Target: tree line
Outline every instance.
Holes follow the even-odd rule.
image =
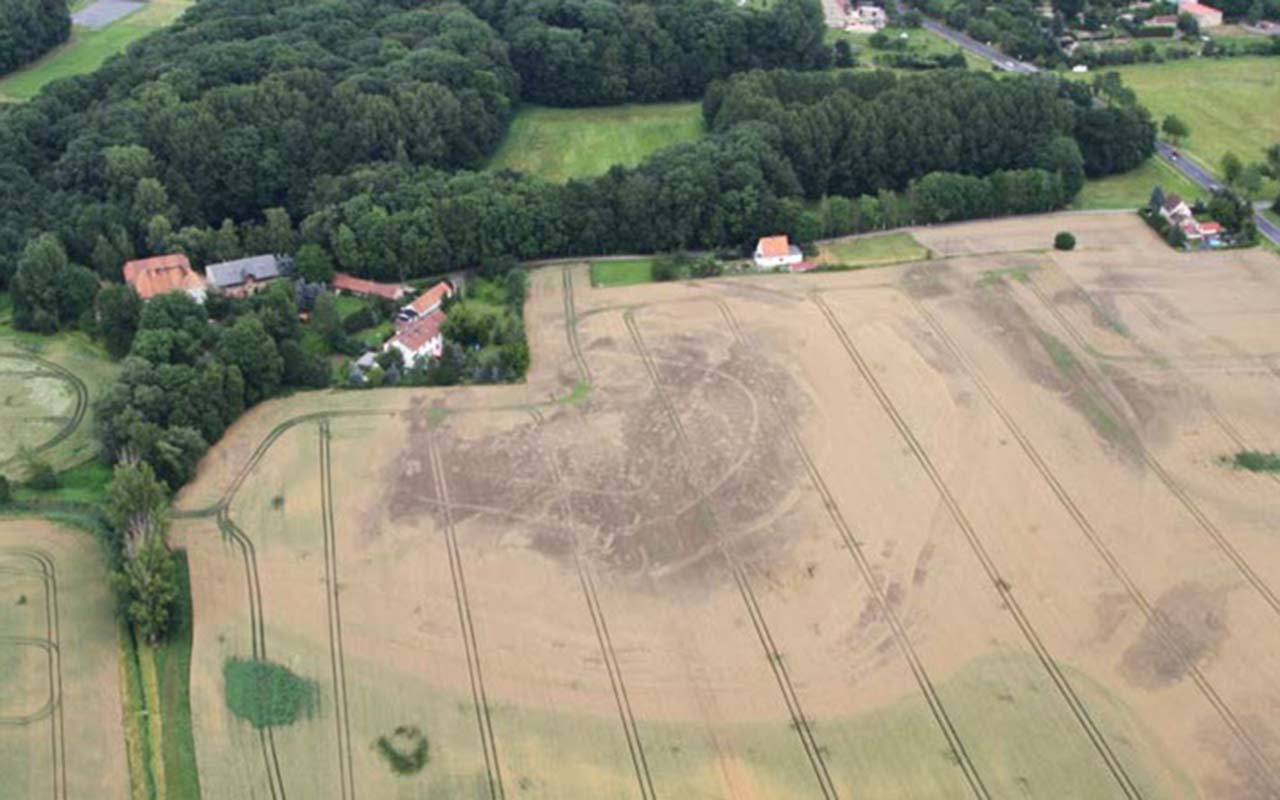
[[[652,0],[648,2],[615,2],[611,0],[470,0],[469,6],[502,31],[510,47],[511,60],[520,75],[526,100],[558,106],[574,106],[642,102],[699,97],[711,81],[744,70],[782,67],[819,68],[827,66],[831,55],[823,40],[825,29],[820,4],[783,0],[762,11],[719,0]]]
[[[71,18],[67,0],[0,0],[0,75],[10,72],[34,60],[52,48],[68,40],[71,30]]]

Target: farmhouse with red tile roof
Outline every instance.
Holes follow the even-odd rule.
[[[377,297],[392,300],[398,300],[411,291],[409,287],[402,285],[390,284],[373,281],[356,277],[346,273],[337,273],[332,280],[330,285],[335,293],[345,293],[357,296],[368,297]]]
[[[206,284],[192,269],[188,257],[182,253],[177,253],[126,262],[123,266],[124,281],[145,301],[162,294],[177,291],[185,292],[198,302],[203,304],[206,294]]]

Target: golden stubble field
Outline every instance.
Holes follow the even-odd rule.
[[[1230,470],[1217,460],[1244,447],[1280,450],[1280,261],[1264,251],[1177,256],[1128,214],[1019,219],[916,231],[936,257],[916,264],[851,273],[761,277],[591,290],[584,266],[536,270],[525,315],[535,362],[527,385],[312,395],[268,403],[237,424],[181,497],[176,540],[189,551],[196,618],[191,701],[204,797],[357,797],[1147,797],[1263,798],[1280,794],[1280,495],[1276,479]],[[230,715],[222,694],[223,660],[256,655],[315,681],[321,700],[309,720],[260,732]],[[415,775],[395,775],[374,745],[402,725],[418,726],[431,742],[428,765]],[[1045,250],[1055,231],[1070,227],[1081,247],[1068,255]]]
[[[129,782],[121,716],[120,659],[114,608],[98,544],[89,533],[65,529],[43,520],[0,520],[0,798],[128,798]]]

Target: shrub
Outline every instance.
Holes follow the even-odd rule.
[[[426,737],[417,726],[400,725],[396,728],[392,736],[380,736],[376,742],[377,750],[387,761],[394,772],[404,775],[415,774],[424,767],[429,759],[429,744]]]
[[[289,725],[314,712],[318,698],[318,689],[314,682],[297,675],[284,666],[270,662],[253,659],[230,658],[225,661],[223,672],[227,705],[234,714],[259,729]]]
[[[1280,453],[1246,450],[1236,453],[1231,462],[1238,468],[1256,472],[1280,472]]]
[[[344,331],[349,334],[357,332],[377,325],[380,321],[377,312],[371,307],[366,305],[344,318],[342,322],[342,326]]]
[[[6,476],[0,474],[0,506],[8,504],[11,500],[11,486]]]
[[[1058,250],[1067,251],[1073,250],[1076,244],[1076,240],[1073,234],[1069,232],[1063,231],[1055,235],[1054,242],[1054,248]]]
[[[59,481],[56,471],[49,462],[40,458],[31,451],[24,449],[20,454],[24,472],[24,485],[28,488],[40,491],[50,491],[59,487]]]

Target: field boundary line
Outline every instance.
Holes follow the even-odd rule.
[[[561,503],[569,523],[567,527],[574,539],[574,563],[612,689],[640,790],[641,797],[650,800],[657,797],[642,741],[626,687],[621,668],[608,628],[602,605],[599,600],[592,567],[582,558],[583,545],[574,522],[572,490],[563,479],[563,474],[553,452],[545,454],[561,497]],[[535,410],[530,413],[538,425],[543,422],[542,414]]]
[[[834,313],[819,294],[815,293],[810,296],[834,332],[838,341],[931,482],[1002,601],[1005,608],[1020,630],[1099,755],[1127,798],[1138,798],[1142,796],[1081,699],[1037,632],[966,515],[914,433],[874,374]]]
[[[267,661],[267,652],[265,634],[265,619],[259,572],[257,568],[256,549],[251,539],[230,518],[228,507],[224,506],[218,511],[217,522],[220,531],[240,549],[244,565],[249,603],[249,612],[251,631],[251,648],[254,659],[258,661]],[[286,793],[278,753],[275,745],[273,730],[268,727],[258,729],[258,735],[270,792],[273,800],[286,800]]]
[[[1156,475],[1158,479],[1257,593],[1261,596],[1274,613],[1280,616],[1280,600],[1264,579],[1255,572],[1251,564],[1234,546],[1191,496],[1186,492],[1142,441],[1139,431],[1130,422],[1108,390],[1109,383],[1097,377],[1087,359],[1077,359],[1081,366],[1079,371],[1085,381],[1117,416],[1132,441],[1133,446],[1145,465]],[[1033,281],[1029,285],[1031,291],[1063,330],[1080,346],[1080,334]]]
[[[450,503],[443,463],[432,430],[428,427],[426,442],[435,492],[441,502],[440,506],[457,609],[464,642],[474,704],[485,763],[490,795],[493,800],[501,800],[505,795],[490,708],[485,689],[474,625]]]
[[[777,648],[745,571],[723,541],[711,499],[698,486],[689,457],[690,443],[687,432],[663,386],[660,374],[644,342],[632,311],[623,312],[624,323],[649,377],[655,393],[679,441],[680,459],[688,483],[701,497],[717,541],[717,548],[730,570],[779,688],[797,734],[825,798],[837,798],[838,794],[822,754],[822,748],[817,742],[790,677],[781,653]]]
[[[331,437],[330,421],[326,417],[318,426],[322,524],[325,558],[326,599],[330,656],[335,704],[335,713],[341,792],[342,798],[355,798],[355,789],[349,718],[349,712],[341,621],[340,594],[332,480]]]
[[[571,353],[577,367],[581,379],[591,386],[592,378],[590,366],[582,352],[577,329],[578,318],[575,303],[572,270],[573,266],[567,265],[562,268],[562,297],[564,309],[566,334]]]
[[[47,651],[49,655],[47,673],[50,696],[47,716],[50,721],[50,742],[52,781],[52,793],[55,800],[68,800],[67,780],[64,705],[60,631],[60,614],[58,600],[58,585],[55,559],[48,553],[36,547],[0,547],[0,553],[20,555],[36,563],[37,571],[24,573],[36,576],[43,584],[45,596],[45,618]],[[30,721],[38,721],[42,716]]]
[[[888,622],[896,642],[941,732],[975,796],[982,798],[991,797],[958,732],[896,613],[887,601],[841,509],[810,452],[803,442],[789,416],[783,411],[775,395],[767,393],[777,417],[795,451],[803,462],[811,484],[818,493],[844,547],[855,563],[879,611]],[[749,342],[731,308],[723,301],[715,301],[736,342],[749,347]]]
[[[915,298],[908,297],[909,302],[935,333],[956,362],[979,390],[991,408],[1001,420],[1074,523],[1157,632],[1162,644],[1186,669],[1201,693],[1245,747],[1257,765],[1262,769],[1273,789],[1280,790],[1273,771],[1263,752],[1196,664],[1177,643],[1165,615],[1154,608],[1091,523],[1007,409],[997,399],[993,391],[938,320]]]

